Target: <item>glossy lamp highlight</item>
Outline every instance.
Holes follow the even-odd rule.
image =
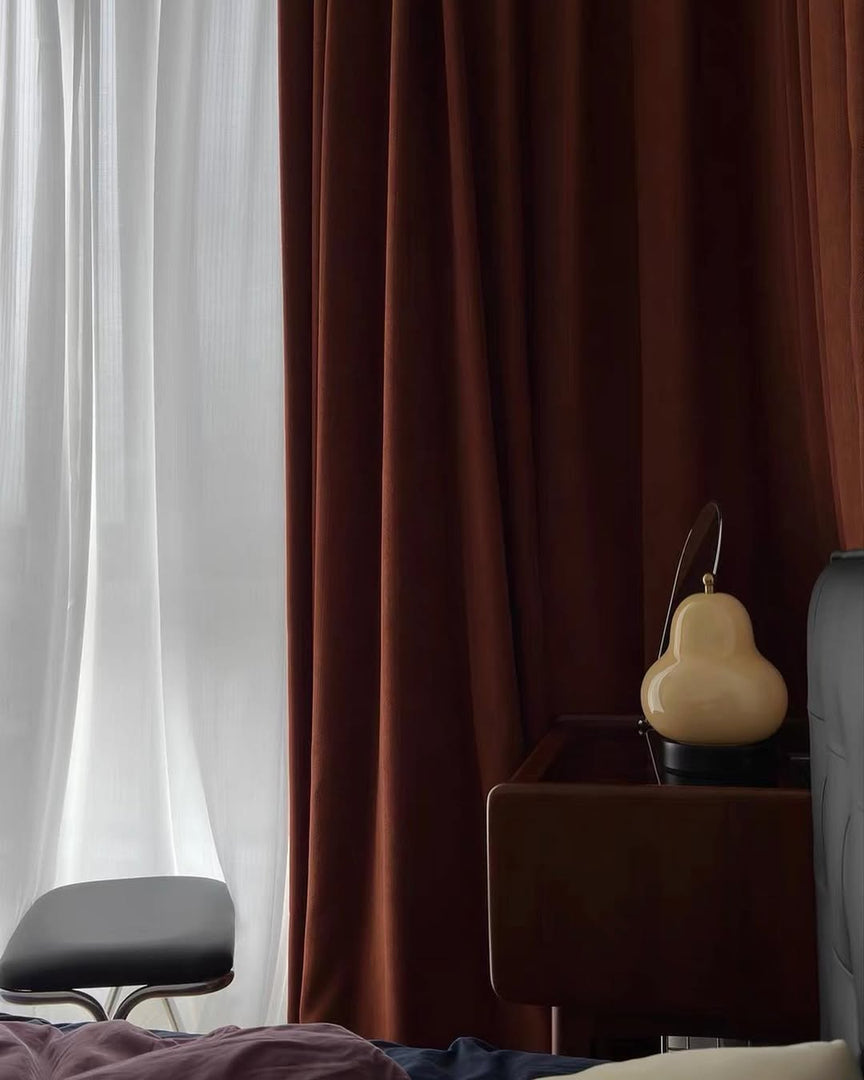
[[[745,607],[732,595],[715,592],[713,574],[703,575],[704,592],[685,597],[674,613],[668,648],[646,672],[641,689],[642,709],[651,726],[666,739],[690,745],[720,747],[743,746],[763,742],[776,732],[785,717],[788,702],[787,691],[782,675],[756,648],[751,621]]]

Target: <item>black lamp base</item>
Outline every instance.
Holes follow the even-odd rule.
[[[665,784],[672,785],[737,786],[773,787],[777,784],[778,756],[775,738],[754,744],[738,746],[709,746],[684,744],[662,738],[662,764]]]

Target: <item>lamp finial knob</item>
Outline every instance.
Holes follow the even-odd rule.
[[[710,595],[714,593],[714,584],[715,582],[714,575],[709,572],[704,574],[702,579],[705,591],[705,593]]]

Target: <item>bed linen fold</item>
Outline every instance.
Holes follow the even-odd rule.
[[[89,1023],[64,1029],[47,1023],[0,1022],[0,1080],[223,1080],[366,1080],[409,1080],[402,1068],[373,1044],[334,1024],[311,1024],[253,1028],[224,1027],[196,1038],[167,1036],[150,1032],[124,1021]]]

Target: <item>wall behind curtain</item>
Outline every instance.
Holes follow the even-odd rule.
[[[227,881],[237,908],[236,981],[220,994],[177,1003],[183,1022],[192,1030],[284,1018],[287,830],[285,742],[284,485],[275,4],[89,0],[18,0],[0,5],[0,735],[0,945],[36,895],[58,884],[97,878],[179,873],[213,875]],[[164,1026],[167,1019],[155,1004],[132,1016]]]
[[[281,4],[280,56],[288,452],[292,842],[291,1016],[341,1021],[363,1033],[437,1046],[467,1031],[509,1045],[540,1045],[546,1019],[499,1003],[489,989],[485,931],[484,798],[558,712],[636,712],[642,671],[656,649],[679,545],[703,500],[718,498],[726,521],[720,582],[749,606],[761,649],[784,671],[798,712],[804,707],[805,610],[812,583],[837,537],[812,275],[808,276],[807,146],[802,128],[798,26],[784,0],[608,2],[604,0],[388,0]]]

